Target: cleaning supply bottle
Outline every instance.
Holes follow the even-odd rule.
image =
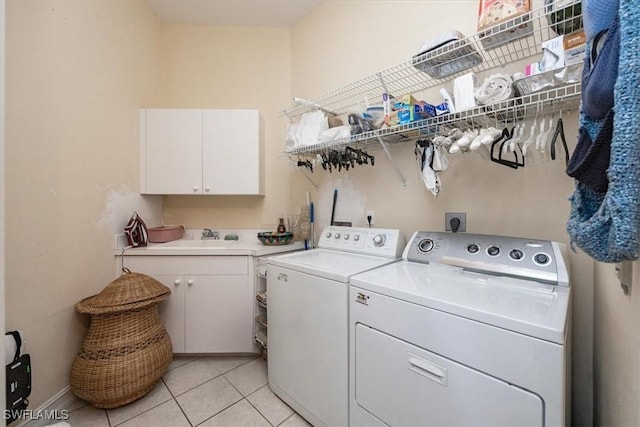
[[[277,228],[277,232],[278,234],[282,234],[286,232],[286,228],[284,222],[284,218],[279,218],[279,224]]]

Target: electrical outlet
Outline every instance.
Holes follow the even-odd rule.
[[[366,216],[367,224],[371,225],[369,226],[374,226],[375,222],[374,221],[374,210],[367,210],[366,212]],[[369,222],[369,217],[371,217],[371,219]]]
[[[462,212],[445,212],[445,231],[453,231],[452,228],[451,221],[457,218],[460,222],[457,232],[466,232],[466,213]]]

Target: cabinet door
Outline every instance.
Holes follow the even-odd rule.
[[[158,308],[161,319],[171,339],[174,353],[185,353],[186,349],[185,344],[185,289],[187,285],[186,281],[183,276],[171,275],[151,275],[156,279],[171,289],[172,292],[169,298],[159,304]]]
[[[257,110],[203,110],[203,182],[205,194],[254,195],[264,195],[263,178],[263,152],[260,137],[259,114]]]
[[[202,110],[176,109],[145,109],[141,114],[141,126],[145,125],[141,132],[142,148],[141,157],[141,194],[202,194]]]
[[[165,262],[164,257],[127,257],[126,266],[132,271],[148,275],[152,277],[170,289],[171,293],[168,298],[158,304],[158,311],[163,324],[170,338],[174,353],[185,353],[184,315],[184,294],[187,283],[183,276],[172,274],[159,274],[154,272],[163,267],[158,266]]]
[[[247,275],[207,275],[188,277],[192,281],[186,290],[186,351],[190,353],[245,353],[254,352],[253,339],[253,313],[252,284]]]

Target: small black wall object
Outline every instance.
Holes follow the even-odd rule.
[[[6,332],[6,335],[12,335],[16,343],[16,353],[12,362],[6,365],[6,408],[8,412],[4,412],[5,420],[8,424],[19,418],[21,411],[25,410],[29,403],[27,399],[31,392],[31,363],[29,354],[20,355],[20,350],[22,341],[17,331]]]

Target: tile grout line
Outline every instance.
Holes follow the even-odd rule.
[[[179,403],[176,398],[176,397],[169,387],[166,382],[165,382],[163,377],[159,378],[163,383],[169,392],[170,393],[171,399],[169,400],[173,400],[185,418],[188,424],[192,427],[194,427],[194,425],[188,417]],[[189,363],[191,362],[189,362],[185,364],[185,365]]]
[[[195,385],[179,394],[175,394],[164,379],[164,374],[159,380],[167,390],[169,392],[170,398],[155,405],[139,413],[116,424],[111,420],[107,409],[102,408],[108,427],[115,427],[129,422],[142,415],[147,413],[172,400],[173,400],[180,410],[188,424],[192,427],[196,426],[191,421],[178,401],[178,397],[207,383],[213,381],[221,377],[242,397],[196,425],[200,425],[203,423],[244,400],[259,413],[261,417],[267,421],[268,425],[274,426],[264,414],[256,407],[252,403],[247,397],[252,395],[264,387],[268,387],[268,382],[249,393],[245,396],[227,377],[226,375],[260,358],[260,356],[257,357],[249,358],[236,366],[223,372],[216,367],[217,375],[202,383]],[[203,357],[196,357],[196,358],[165,372],[165,374],[183,367]],[[74,409],[75,411],[89,405],[85,403],[86,404]],[[283,422],[289,419],[296,411],[283,421]]]
[[[180,393],[175,395],[169,388],[169,387],[165,382],[165,385],[172,395],[172,396],[177,397],[182,395],[188,392],[213,380],[225,375],[225,374],[235,370],[257,359],[258,358],[254,358],[242,363],[241,364],[230,369],[224,372],[222,372],[216,368],[215,368],[218,373],[219,374],[201,383],[197,384],[186,390]],[[176,370],[193,362],[198,359],[195,359],[175,368],[170,371]],[[242,394],[238,389],[238,391],[242,396]],[[199,359],[204,357],[198,357]],[[164,374],[162,378],[164,380]]]
[[[241,367],[258,359],[259,358],[254,358],[231,369],[221,374],[224,379],[231,387],[237,391],[241,398],[214,414],[210,417],[202,421],[199,425],[213,418],[224,411],[237,404],[243,400],[246,400],[248,404],[256,410],[267,422],[270,426],[274,426],[247,398],[248,395],[251,395],[264,386],[264,385],[250,393],[246,396],[226,377],[226,374],[231,372]]]
[[[267,422],[270,426],[275,427],[273,423],[271,423],[271,421],[248,399],[248,396],[247,396],[243,399],[246,400],[249,404],[249,405],[255,409]],[[255,393],[262,388],[262,387],[250,394],[251,395]]]
[[[108,414],[107,410],[105,410],[105,414],[106,414],[109,425],[109,427],[116,427],[136,418],[141,415],[146,413],[168,402],[173,399],[175,400],[171,391],[164,381],[162,377],[159,380],[159,382],[162,382],[170,394],[171,398],[157,404],[129,418],[124,420],[117,424],[113,425],[112,424]],[[148,394],[140,398],[140,399],[144,399]],[[188,417],[187,420],[188,422]]]
[[[186,418],[188,423],[193,427],[195,427],[186,414],[175,397],[180,396],[196,388],[221,377],[234,389],[237,391],[241,398],[207,418],[198,424],[196,425],[200,425],[214,417],[234,405],[243,400],[247,400],[248,403],[251,404],[246,398],[242,392],[236,388],[234,384],[224,375],[235,370],[257,359],[258,358],[254,358],[249,360],[234,367],[222,373],[218,369],[219,375],[191,388],[176,396],[171,391],[166,383],[165,384],[171,395],[183,414]],[[192,362],[189,362],[184,365],[179,366],[185,366],[185,365]],[[162,380],[164,384],[164,379],[162,379]]]

